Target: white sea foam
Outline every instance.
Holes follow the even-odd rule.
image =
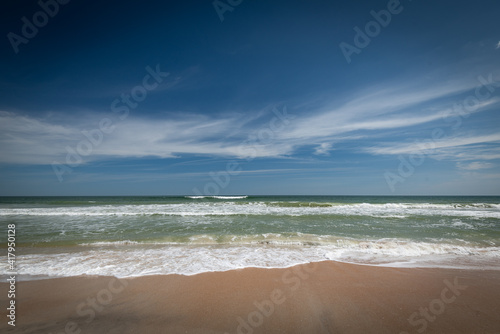
[[[280,206],[275,203],[257,202],[246,203],[228,202],[195,202],[191,203],[157,204],[131,205],[108,205],[81,207],[29,208],[6,208],[0,210],[0,216],[13,215],[44,216],[127,216],[150,215],[183,216],[218,216],[241,215],[266,215],[289,216],[326,215],[338,215],[367,216],[393,218],[404,218],[410,215],[425,216],[450,216],[461,217],[494,218],[500,219],[500,208],[495,204],[486,204],[478,203],[474,205],[440,204],[432,204],[428,203],[416,204],[411,203],[407,204],[396,203],[376,204],[363,203],[357,204],[329,205],[324,203],[314,206]]]
[[[368,240],[340,239],[335,243],[323,244],[315,246],[274,244],[218,245],[147,245],[128,242],[95,243],[74,248],[69,248],[62,252],[55,253],[45,250],[43,254],[32,254],[18,255],[16,263],[20,275],[39,276],[52,276],[105,275],[120,277],[127,277],[157,274],[178,274],[191,275],[204,272],[229,270],[250,267],[273,268],[281,268],[314,261],[331,260],[361,264],[397,267],[439,267],[462,268],[491,269],[500,270],[500,247],[483,247],[464,244],[455,244],[429,243],[392,239]],[[7,275],[7,258],[4,256],[0,258],[0,275]],[[269,235],[269,239],[279,238],[278,234]]]
[[[120,241],[102,241],[98,242],[84,243],[80,244],[80,246],[109,246],[128,245],[137,245],[140,243],[136,241],[126,240],[122,240]]]
[[[311,249],[305,252],[300,248],[293,249],[261,247],[208,247],[204,246],[187,248],[183,247],[170,246],[123,250],[109,249],[104,249],[56,254],[38,254],[20,256],[17,261],[19,275],[44,276],[108,275],[119,277],[128,277],[158,274],[178,274],[191,275],[204,272],[217,271],[223,271],[248,267],[276,268],[325,259],[319,251]],[[0,275],[5,274],[6,268],[1,267]]]
[[[185,198],[194,199],[200,199],[209,198],[226,200],[239,199],[244,199],[249,197],[245,195],[241,196],[205,196],[199,195],[201,196],[185,196]]]
[[[210,196],[211,200],[199,200],[208,196],[192,196],[187,199],[156,203],[137,201],[117,201],[113,204],[86,203],[82,206],[33,204],[39,207],[4,206],[0,211],[0,220],[19,222],[18,229],[24,241],[16,250],[18,270],[21,275],[42,276],[108,275],[123,277],[157,274],[193,274],[210,271],[221,271],[249,267],[279,268],[312,261],[332,260],[370,265],[420,267],[428,266],[466,268],[489,268],[500,269],[500,243],[498,239],[500,204],[482,203],[464,204],[442,203],[327,203],[319,201],[258,200],[241,200],[247,196]],[[7,273],[7,258],[0,256],[0,276]]]
[[[396,267],[439,267],[462,268],[475,268],[500,270],[500,247],[486,247],[471,245],[467,242],[461,242],[457,244],[418,242],[414,242],[391,239],[383,239],[375,241],[355,241],[351,240],[343,241],[340,247],[331,249],[325,253],[325,257],[331,260],[362,264],[369,264]]]

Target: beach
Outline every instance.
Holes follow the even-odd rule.
[[[97,1],[33,0],[0,2],[0,24],[5,35],[0,70],[0,334],[258,334],[379,334],[500,334],[500,1],[253,1],[231,0],[193,1]]]
[[[0,332],[65,334],[104,333],[311,333],[500,333],[500,224],[500,197],[450,197],[316,196],[242,196],[119,197],[0,197],[0,219],[11,246],[0,257],[2,320]]]
[[[465,269],[500,269],[500,197],[455,197],[417,196],[411,197],[355,196],[183,196],[51,197],[0,197],[0,225],[14,227],[16,248],[16,268],[21,280],[88,275],[126,277],[178,274],[186,275],[246,268],[283,268],[305,263],[329,260],[342,262],[400,267],[431,267]],[[7,256],[0,255],[0,278],[8,278]]]
[[[0,331],[10,333],[268,333],[499,333],[500,271],[429,268],[391,268],[324,261],[277,269],[248,268],[223,272],[211,272],[188,276],[180,275],[161,275],[119,279],[113,277],[87,276],[25,281],[17,283],[15,328],[2,321]],[[6,291],[7,283],[1,283],[2,291]],[[6,311],[3,307],[2,318],[6,320]]]

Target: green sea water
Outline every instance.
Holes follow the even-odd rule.
[[[280,267],[324,259],[379,265],[473,267],[496,268],[500,258],[500,197],[434,197],[329,196],[241,196],[124,197],[0,197],[0,220],[6,237],[8,224],[16,225],[17,264],[24,276],[67,276],[92,273],[120,276],[130,276],[154,273],[180,273],[189,274],[206,271],[223,270],[252,266],[263,267]],[[6,274],[7,269],[4,265],[0,274]]]

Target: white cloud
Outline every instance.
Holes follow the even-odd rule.
[[[499,49],[500,47],[500,41],[499,41],[496,46],[495,49]]]
[[[70,140],[78,131],[75,127],[53,124],[45,120],[40,120],[30,117],[7,112],[0,112],[0,161],[25,164],[37,163],[42,164],[50,163],[49,158],[55,153],[55,148],[62,142]]]
[[[476,162],[466,163],[464,163],[458,162],[457,165],[458,168],[464,170],[475,170],[486,169],[494,167],[495,166],[491,163],[483,162],[474,161]]]
[[[453,148],[476,144],[491,143],[500,143],[500,133],[495,133],[493,134],[476,136],[448,138],[436,140],[430,140],[421,142],[405,143],[398,143],[388,144],[384,146],[366,148],[366,151],[373,154],[384,155],[388,155],[411,154],[419,152],[425,152],[427,153],[431,151],[439,152],[439,149]]]
[[[332,144],[330,143],[321,143],[320,145],[315,148],[315,150],[314,154],[319,155],[328,155],[330,150],[332,150]]]
[[[500,159],[500,147],[492,147],[492,143],[486,144],[472,145],[465,147],[455,147],[437,150],[433,155],[434,158],[439,159],[444,159],[458,161],[488,160],[493,160]]]
[[[396,86],[385,88],[378,88],[353,98],[349,102],[342,104],[338,103],[320,112],[300,116],[291,126],[291,129],[283,134],[284,139],[299,138],[305,140],[333,136],[359,130],[371,130],[392,129],[417,125],[437,120],[442,117],[441,112],[425,112],[421,106],[442,98],[449,97],[464,92],[474,86],[455,82],[436,85],[421,87]]]
[[[376,147],[366,148],[366,152],[377,155],[417,155],[422,154],[437,160],[441,160],[456,161],[456,165],[459,170],[470,172],[496,167],[491,161],[500,159],[500,133],[492,134],[449,138],[433,141],[430,140],[426,141],[410,143],[397,143]]]
[[[123,121],[115,120],[113,133],[104,133],[100,143],[91,146],[90,154],[80,154],[83,162],[112,157],[146,157],[171,158],[183,154],[210,155],[233,157],[277,157],[292,151],[292,145],[285,142],[276,142],[264,140],[251,141],[247,140],[253,131],[246,124],[253,119],[237,115],[221,118],[212,118],[201,115],[185,115],[176,119],[129,118]],[[63,163],[68,153],[67,148],[77,151],[82,142],[88,142],[82,131],[97,131],[99,122],[104,118],[96,114],[88,115],[81,120],[73,120],[72,124],[56,125],[50,119],[38,120],[29,116],[20,116],[13,113],[0,112],[0,162],[7,163],[34,164],[50,164],[55,161]]]
[[[440,99],[452,97],[475,86],[456,82],[439,83],[433,85],[378,87],[357,96],[342,104],[330,104],[329,108],[310,108],[303,104],[299,113],[285,126],[268,122],[273,115],[268,109],[242,113],[232,113],[215,116],[173,113],[153,118],[131,116],[123,121],[118,121],[115,114],[107,117],[114,117],[115,130],[109,134],[104,134],[102,144],[94,145],[91,153],[83,157],[83,162],[116,157],[145,157],[172,158],[188,154],[243,158],[248,157],[283,157],[291,154],[298,148],[315,144],[314,154],[325,155],[341,142],[372,138],[388,133],[379,130],[399,130],[440,120],[444,106],[449,107],[451,102],[444,102]],[[99,121],[105,116],[94,113],[75,115],[71,120],[56,118],[63,116],[55,114],[51,117],[39,118],[7,112],[0,112],[0,163],[49,164],[55,161],[63,163],[67,155],[67,147],[74,149],[86,138],[81,131],[98,128]],[[439,140],[434,144],[441,154],[449,154],[454,147],[492,142],[498,142],[500,134]],[[419,149],[417,144],[398,143],[371,147],[364,150],[371,154],[404,154]],[[475,113],[498,100],[491,99],[479,105]],[[483,148],[483,151],[475,150],[476,155],[498,154]],[[281,129],[273,132],[268,139],[265,134],[273,126]],[[258,138],[259,131],[264,129],[263,138]],[[313,110],[306,114],[302,109]]]

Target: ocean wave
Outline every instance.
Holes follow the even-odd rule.
[[[239,196],[217,196],[213,195],[215,196],[185,196],[185,198],[192,199],[202,199],[206,198],[219,199],[225,200],[240,199],[245,199],[249,197],[245,195]]]
[[[63,251],[23,254],[17,258],[18,272],[24,275],[43,276],[105,275],[120,277],[128,277],[158,274],[177,274],[190,275],[204,272],[221,271],[251,267],[272,268],[283,268],[302,263],[329,260],[369,265],[408,267],[440,267],[490,269],[500,270],[500,247],[483,247],[464,243],[460,244],[421,242],[397,239],[363,240],[343,238],[329,244],[305,245],[298,247],[288,244],[280,245],[271,241],[284,240],[282,235],[267,235],[268,243],[220,245],[138,245],[132,242],[124,242],[96,243],[78,247],[73,250],[65,248]],[[0,275],[6,275],[7,268],[5,256],[0,256]],[[308,235],[297,235],[296,237],[308,238]]]
[[[197,235],[184,238],[165,238],[161,240],[135,241],[116,241],[83,243],[78,245],[91,247],[122,246],[188,246],[219,246],[223,247],[242,246],[258,246],[262,245],[283,247],[325,247],[337,251],[356,251],[384,255],[419,256],[437,254],[449,254],[462,255],[479,254],[494,251],[500,256],[500,247],[485,242],[481,243],[473,243],[459,239],[453,240],[444,240],[414,241],[406,239],[386,238],[375,240],[363,240],[327,235],[316,235],[297,233],[281,234],[270,233],[258,235],[228,235],[224,236],[204,235]]]
[[[495,204],[477,203],[473,205],[418,203],[388,203],[382,204],[360,203],[351,204],[300,202],[295,203],[287,202],[248,202],[219,201],[215,202],[199,202],[160,204],[123,205],[101,205],[81,207],[6,208],[0,210],[0,216],[17,215],[40,216],[137,216],[141,215],[148,216],[154,215],[177,216],[223,216],[242,215],[303,216],[319,215],[370,216],[380,218],[405,218],[409,216],[444,216],[494,218],[500,219],[500,208]],[[232,196],[233,200],[237,196]]]
[[[205,272],[222,271],[251,267],[272,268],[280,268],[308,262],[326,260],[318,251],[305,253],[300,249],[296,249],[251,247],[236,247],[226,248],[201,246],[192,248],[170,246],[163,247],[116,249],[101,249],[66,253],[56,254],[32,254],[20,256],[18,260],[18,272],[24,275],[38,276],[61,277],[85,275],[97,275],[121,277],[131,277],[164,274],[176,274],[191,275]],[[8,268],[1,263],[0,268],[0,275],[5,275]]]
[[[404,242],[395,240],[393,241],[373,241],[353,243],[335,249],[331,249],[325,252],[325,258],[336,261],[360,264],[365,264],[396,267],[443,267],[469,269],[474,268],[500,270],[500,247],[488,247],[459,244],[418,242]]]
[[[194,246],[211,245],[234,246],[265,245],[288,246],[307,246],[337,244],[339,239],[335,236],[306,234],[305,233],[265,233],[253,235],[217,235],[203,234],[181,237],[170,236],[159,239],[153,239],[138,241],[125,240],[123,241],[98,241],[87,243],[80,243],[79,246],[89,246],[94,247],[109,246],[132,245],[150,246],[153,245],[181,245]]]
[[[81,246],[111,246],[130,245],[138,245],[141,243],[137,241],[126,240],[122,240],[120,241],[99,241],[87,243],[82,243],[78,245]]]
[[[487,242],[473,242],[460,239],[445,239],[429,238],[425,241],[417,241],[409,239],[397,238],[365,239],[359,239],[334,235],[319,235],[306,233],[295,232],[291,233],[270,233],[237,235],[231,234],[226,235],[200,234],[181,237],[169,236],[158,239],[134,240],[97,241],[77,244],[81,246],[96,248],[111,246],[188,246],[257,246],[261,245],[278,246],[296,246],[303,247],[320,246],[329,247],[338,251],[359,251],[392,255],[415,256],[435,254],[471,254],[494,250],[500,250],[500,248]]]

